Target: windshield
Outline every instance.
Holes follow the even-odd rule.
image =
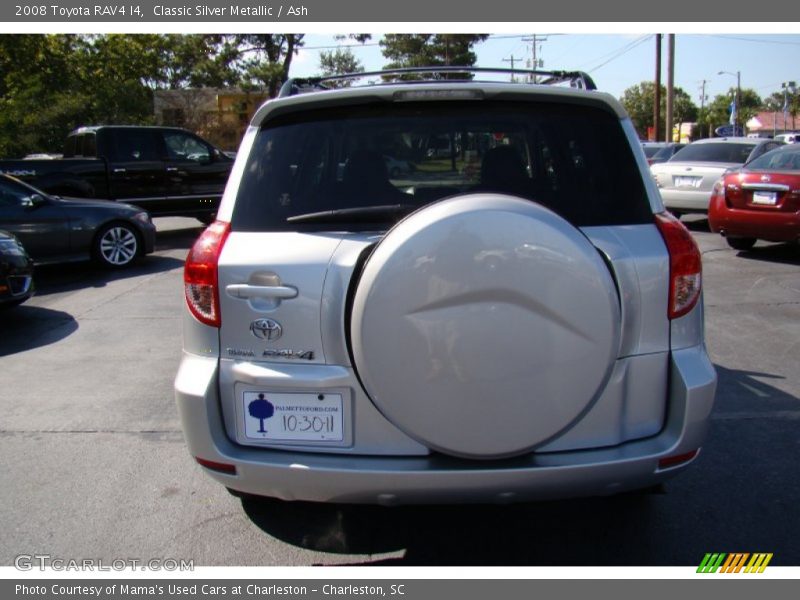
[[[755,159],[746,165],[747,169],[758,170],[781,170],[800,171],[800,148],[786,147],[788,148],[780,148],[769,152]]]
[[[725,142],[712,143],[690,144],[679,151],[672,157],[672,162],[688,161],[703,162],[738,163],[744,164],[755,147],[753,144]]]
[[[665,147],[660,145],[644,145],[643,148],[644,153],[647,158],[652,158],[656,156],[656,154],[660,153]]]
[[[637,164],[617,117],[607,112],[585,106],[511,102],[438,102],[377,104],[310,111],[278,118],[266,124],[257,135],[240,184],[232,225],[237,230],[256,231],[275,229],[342,228],[347,216],[353,216],[350,229],[363,230],[389,227],[408,212],[442,198],[470,192],[495,192],[514,195],[540,202],[577,225],[629,224],[653,221]]]

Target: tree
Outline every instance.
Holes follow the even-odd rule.
[[[390,61],[384,68],[424,67],[431,66],[474,66],[478,58],[472,49],[474,45],[487,39],[489,34],[386,34],[380,42],[384,57]],[[453,77],[462,78],[462,74],[452,74]]]
[[[61,151],[66,133],[87,113],[86,105],[90,97],[77,74],[81,68],[81,48],[77,37],[68,35],[0,35],[0,156],[6,157],[23,155],[35,151]]]
[[[786,105],[788,116],[791,116],[791,120],[787,119],[785,126],[786,129],[796,129],[795,121],[799,112],[800,114],[800,96],[797,92],[793,93],[789,90],[780,90],[772,93],[769,97],[764,99],[762,109],[768,111],[783,114],[784,110],[784,105]],[[778,122],[783,123],[782,117]]]
[[[270,97],[276,97],[281,86],[288,78],[291,62],[294,56],[303,44],[304,34],[246,34],[233,36],[232,45],[236,49],[237,61],[243,72],[243,81],[246,86],[265,89]]]
[[[644,81],[625,90],[620,100],[631,118],[634,125],[642,138],[647,136],[648,128],[653,127],[653,112],[655,84],[649,81]],[[673,112],[675,124],[680,125],[681,123],[692,122],[698,118],[698,110],[691,98],[681,87],[675,87],[673,101]],[[660,122],[664,123],[666,119],[666,88],[661,85],[660,108]]]
[[[730,123],[730,107],[736,95],[736,88],[732,86],[726,94],[720,94],[716,96],[708,106],[709,118],[712,130],[717,127]],[[740,90],[740,106],[738,106],[739,122],[742,126],[759,112],[762,105],[762,101],[758,94],[752,89],[746,88]]]
[[[323,76],[339,75],[349,73],[355,73],[364,72],[364,67],[349,48],[338,48],[331,51],[323,51],[320,55],[320,68]],[[329,82],[335,87],[347,87],[353,82],[345,80]]]
[[[66,133],[79,126],[90,124],[147,124],[153,121],[153,91],[160,90],[218,87],[240,87],[265,90],[274,97],[287,77],[292,59],[302,44],[304,34],[266,35],[234,35],[122,34],[94,35],[51,34],[47,35],[0,35],[0,157],[19,156],[33,152],[54,152],[61,151]],[[355,40],[367,40],[366,34],[353,34]]]

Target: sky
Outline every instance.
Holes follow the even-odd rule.
[[[699,107],[702,85],[705,79],[707,102],[736,86],[736,72],[740,74],[742,88],[752,88],[763,98],[780,89],[783,82],[794,81],[800,84],[800,35],[778,35],[727,33],[677,33],[675,44],[675,85],[687,92]],[[620,98],[625,89],[642,81],[652,81],[655,76],[655,37],[652,33],[588,34],[584,33],[550,34],[542,32],[535,35],[546,38],[537,44],[537,58],[543,59],[545,69],[585,70],[592,76],[598,88]],[[478,57],[477,66],[509,68],[512,56],[518,68],[524,68],[524,63],[516,59],[531,59],[530,33],[493,33],[490,38],[474,47]],[[305,47],[292,63],[291,75],[299,77],[319,74],[319,53],[338,45],[331,34],[306,34]],[[379,70],[387,62],[379,51],[379,33],[364,47],[351,41],[345,42],[367,70]],[[662,42],[662,84],[666,84],[666,63],[667,45],[666,36]]]

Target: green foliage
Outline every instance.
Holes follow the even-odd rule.
[[[303,44],[304,34],[247,34],[231,36],[231,45],[236,48],[235,55],[235,63],[242,73],[242,83],[245,89],[259,89],[266,90],[271,98],[276,96],[282,85],[288,78],[292,59]]]
[[[773,93],[765,99],[761,109],[778,113],[783,113],[784,106],[784,102],[786,102],[788,114],[795,120],[800,112],[800,94],[796,89],[794,94],[789,90],[780,90]]]
[[[424,67],[429,66],[474,66],[477,58],[472,49],[474,45],[487,39],[489,34],[386,34],[380,42],[384,57],[390,61],[384,68]],[[456,73],[455,77],[462,77]]]
[[[78,126],[90,124],[147,124],[153,120],[153,90],[205,87],[244,87],[248,89],[266,89],[274,97],[288,76],[291,60],[302,43],[303,34],[271,35],[217,35],[145,34],[71,35],[0,35],[0,158],[21,156],[33,152],[60,152],[67,133]]]
[[[320,69],[323,76],[340,75],[340,74],[364,72],[364,67],[349,48],[338,48],[331,51],[323,51],[320,55]],[[332,82],[329,84],[339,87],[345,87],[349,86],[351,82],[345,80],[340,82]]]
[[[730,106],[736,94],[736,88],[732,86],[726,94],[720,94],[716,96],[708,106],[708,116],[712,131],[716,127],[730,123]],[[761,98],[754,90],[744,87],[741,91],[741,96],[738,108],[739,117],[738,122],[743,125],[758,113],[763,103]]]
[[[620,100],[631,118],[633,123],[642,138],[646,137],[648,128],[653,126],[653,110],[655,98],[655,83],[650,81],[644,81],[625,90]],[[673,99],[673,115],[675,124],[694,122],[698,117],[698,110],[688,93],[679,87],[675,87]],[[661,86],[659,107],[660,123],[664,124],[666,120],[666,86]]]

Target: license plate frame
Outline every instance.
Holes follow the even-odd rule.
[[[242,392],[240,396],[241,416],[240,420],[241,434],[247,441],[254,441],[280,443],[309,443],[313,444],[326,443],[340,443],[344,441],[344,416],[345,402],[342,394],[334,392],[274,392],[267,390],[248,390]]]
[[[752,198],[751,203],[758,205],[773,206],[777,205],[777,192],[773,191],[754,190],[752,194]]]

